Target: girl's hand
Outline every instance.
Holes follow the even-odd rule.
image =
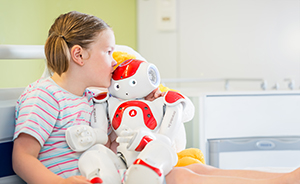
[[[146,100],[152,101],[160,97],[163,97],[165,94],[165,92],[162,92],[157,88],[155,89],[149,94],[145,97],[145,101]]]
[[[63,181],[58,184],[91,184],[91,182],[89,180],[82,176],[73,176],[68,178],[61,180]]]

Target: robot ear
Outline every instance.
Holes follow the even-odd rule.
[[[148,72],[148,78],[152,85],[155,86],[156,89],[159,85],[160,83],[160,75],[158,70],[156,66],[152,64],[150,64],[148,68],[147,74]]]

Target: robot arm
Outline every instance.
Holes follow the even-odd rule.
[[[161,134],[167,136],[171,140],[174,147],[175,147],[176,151],[179,151],[185,149],[186,144],[186,140],[185,129],[183,123],[183,117],[184,109],[186,105],[186,99],[184,96],[177,92],[172,91],[168,91],[164,97],[165,99],[166,109],[159,132]]]
[[[117,138],[117,142],[121,144],[127,144],[126,147],[128,150],[133,151],[142,151],[147,144],[157,138],[149,131],[145,129],[141,128],[142,129],[131,131],[125,131],[121,132],[121,135]]]
[[[108,128],[107,103],[106,100],[108,99],[109,95],[106,93],[102,93],[94,97],[94,110],[92,113],[91,122],[91,126],[87,125],[79,125],[73,126],[68,128],[66,132],[66,140],[71,149],[78,152],[87,150],[87,149],[96,144],[106,144],[108,140],[108,134],[107,136]]]
[[[91,126],[93,129],[96,135],[96,143],[105,144],[107,143],[108,139],[108,132],[109,126],[108,128],[109,122],[107,114],[107,103],[97,104],[98,103],[94,104],[94,110],[92,116],[91,122]]]
[[[121,144],[123,143],[127,144],[126,148],[131,151],[138,151],[138,152],[142,151],[149,142],[154,141],[154,140],[163,142],[166,144],[171,145],[171,141],[170,140],[167,136],[160,134],[155,133],[151,133],[149,130],[142,128],[138,129],[140,130],[130,131],[123,131],[119,137],[117,138],[117,142]]]

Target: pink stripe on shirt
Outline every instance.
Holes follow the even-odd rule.
[[[73,154],[77,152],[73,151],[72,152],[64,154],[58,156],[45,159],[39,161],[43,162],[56,158],[62,157],[72,154]]]
[[[25,106],[20,109],[21,110],[25,108],[28,108],[37,107],[42,111],[48,115],[50,115],[48,116],[55,120],[57,119],[49,113],[39,106],[35,104],[33,105],[29,105]]]
[[[45,103],[46,104],[54,110],[58,112],[59,110],[54,107],[46,101],[43,99],[39,97],[30,97],[25,100],[34,99],[38,99]]]
[[[77,107],[83,104],[88,105],[86,106],[91,106],[89,104],[85,102],[82,102],[76,105],[66,107],[63,109],[60,110],[63,111],[69,108],[72,108]]]
[[[67,164],[73,162],[78,162],[78,159],[75,159],[67,161],[57,164],[53,165],[54,166],[49,166],[48,169],[53,168],[53,167],[62,165]]]
[[[58,144],[65,143],[65,141],[59,141],[53,144],[44,144],[44,146],[50,146],[50,147]]]
[[[47,122],[49,121],[47,121],[42,117],[38,114],[34,112],[30,112],[29,114],[23,114],[19,116],[19,118],[23,116],[26,116],[30,114],[33,114],[40,118],[42,120],[52,128],[53,128],[53,125],[49,123]],[[40,124],[38,123],[34,123],[38,125]],[[54,119],[55,121],[57,120],[55,119]]]
[[[74,113],[69,115],[62,118],[59,118],[56,120],[61,121],[65,119],[76,115],[77,117],[78,113],[88,113],[90,115],[92,114],[89,112],[87,112],[83,110],[80,111],[78,111]]]
[[[36,131],[33,129],[28,127],[24,127],[22,128],[18,131],[14,133],[17,134],[23,129],[28,129],[36,133],[36,135],[38,135],[43,141],[44,142],[45,142],[44,138]]]
[[[39,153],[40,155],[54,150],[58,148],[52,148],[50,149]]]
[[[44,93],[51,98],[57,103],[59,102],[52,96],[47,92],[42,89],[38,88],[32,90],[28,92],[27,92],[22,95],[21,95],[20,99],[21,98],[26,95],[35,91],[40,91]]]
[[[75,169],[66,170],[57,174],[57,175],[61,175],[67,172],[73,172],[71,171],[80,170],[77,168],[73,168]]]

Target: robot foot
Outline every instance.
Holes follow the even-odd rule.
[[[113,175],[109,173],[105,172],[100,172],[100,169],[97,169],[95,170],[89,174],[87,178],[90,180],[90,183],[97,184],[120,184],[121,182],[120,177],[117,173],[117,175]]]
[[[164,176],[162,173],[158,174],[159,173],[153,170],[153,169],[143,165],[132,165],[127,171],[125,175],[125,178],[124,183],[127,184],[164,184],[165,182]]]
[[[91,178],[90,183],[96,184],[100,184],[104,182],[103,181],[101,178],[97,177],[96,177],[92,179]]]

